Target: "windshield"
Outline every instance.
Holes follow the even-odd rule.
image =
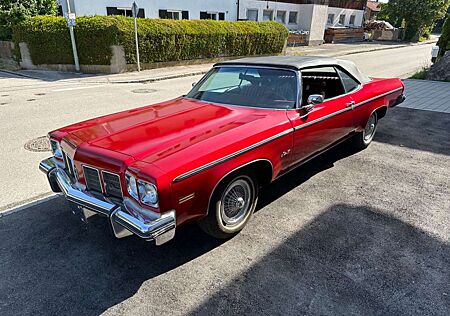
[[[297,80],[296,73],[293,71],[268,68],[236,67],[224,67],[216,67],[207,74],[189,93],[186,97],[203,101],[230,105],[247,106],[264,108],[285,109],[295,108],[297,96]]]

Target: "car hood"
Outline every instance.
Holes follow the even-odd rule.
[[[166,157],[203,143],[208,142],[216,148],[226,144],[222,139],[226,133],[230,139],[230,132],[235,143],[238,137],[248,137],[250,129],[254,132],[264,126],[261,121],[269,116],[271,110],[260,110],[242,107],[217,105],[184,98],[179,98],[167,102],[102,117],[77,124],[67,128],[67,132],[82,141],[101,148],[121,153],[149,163],[158,165],[158,161]],[[242,127],[252,125],[252,127],[243,134]]]

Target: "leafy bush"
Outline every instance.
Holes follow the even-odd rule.
[[[442,33],[437,44],[440,48],[440,55],[442,56],[444,55],[446,51],[450,50],[450,15],[448,15],[442,29]]]
[[[273,22],[240,22],[201,20],[180,20],[138,19],[138,30],[141,62],[146,63],[173,61],[226,56],[236,56],[270,54],[281,53],[288,35],[287,29],[279,23]],[[135,63],[136,58],[135,54],[134,29],[133,19],[120,16],[96,16],[94,17],[78,17],[75,30],[80,63],[104,65],[109,64],[111,57],[110,45],[120,45],[124,47],[127,63]],[[69,64],[73,63],[69,32],[64,18],[45,16],[41,16],[28,19],[14,27],[14,40],[17,44],[21,42],[26,42],[29,48],[32,60],[36,64]]]

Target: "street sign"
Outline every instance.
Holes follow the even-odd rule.
[[[66,13],[65,16],[66,19],[69,27],[77,26],[76,25],[76,17],[75,13]]]
[[[132,7],[132,16],[135,18],[137,18],[139,12],[139,8],[137,4],[135,3],[137,2],[133,2]]]
[[[138,36],[137,25],[137,18],[139,10],[139,8],[135,1],[134,3],[133,1],[132,8],[132,13],[134,20],[135,41],[136,48],[136,52],[137,64],[138,71],[139,73],[141,69],[140,66],[139,46]]]

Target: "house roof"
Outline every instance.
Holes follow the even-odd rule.
[[[367,1],[367,8],[371,10],[372,11],[379,12],[381,10],[380,5],[380,3],[379,2],[371,1]]]
[[[369,82],[370,81],[369,77],[360,72],[359,70],[353,62],[329,57],[315,56],[268,56],[264,57],[249,57],[226,61],[215,64],[215,66],[240,65],[247,66],[260,66],[284,68],[299,70],[310,67],[329,66],[337,65],[343,68],[354,77],[363,83]]]

